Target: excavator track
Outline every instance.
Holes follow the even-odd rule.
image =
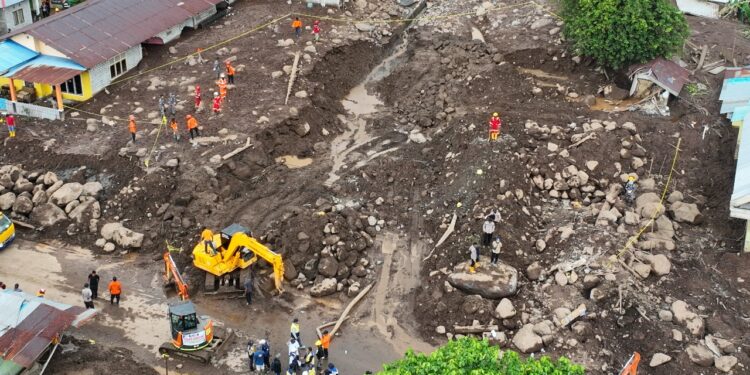
[[[171,342],[167,342],[161,345],[159,349],[159,354],[166,354],[170,356],[176,356],[193,360],[206,364],[210,363],[211,359],[220,357],[225,347],[234,339],[234,330],[217,327],[215,329],[216,334],[210,344],[203,349],[190,351],[181,350],[175,347]],[[216,335],[221,334],[221,336]]]

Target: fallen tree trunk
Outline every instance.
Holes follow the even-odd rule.
[[[336,323],[333,329],[331,330],[330,335],[333,336],[340,327],[346,318],[353,307],[370,291],[374,283],[371,283],[360,292],[349,304],[345,309]]]
[[[465,326],[461,326],[455,325],[453,328],[454,333],[464,334],[475,333],[480,333],[493,331],[498,331],[499,329],[498,325],[487,325]]]

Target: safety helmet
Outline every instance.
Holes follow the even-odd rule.
[[[223,74],[222,72],[220,75],[221,78],[224,78],[225,76],[224,72]]]
[[[219,93],[218,92],[214,92],[214,96],[217,97],[219,96]]]
[[[635,177],[633,176],[629,176],[628,179],[629,182],[631,182],[635,181]]]
[[[135,120],[135,116],[131,114],[129,117],[129,120]]]
[[[37,296],[43,296],[45,293],[45,289],[41,289],[37,292]]]
[[[316,346],[321,346],[322,344],[321,340],[317,340],[315,343]]]
[[[494,112],[492,116],[494,117],[498,117],[499,115],[499,113],[498,112]]]
[[[200,85],[196,85],[195,87],[198,91],[200,89]]]
[[[192,116],[189,114],[188,113],[185,117],[186,119],[190,119]]]
[[[320,23],[320,21],[319,20],[315,20],[314,23],[316,25]]]

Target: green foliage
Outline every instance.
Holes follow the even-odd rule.
[[[615,69],[619,69],[633,63],[641,63],[660,56],[668,56],[681,50],[684,42],[689,34],[688,26],[683,14],[666,0],[562,0],[563,16],[565,23],[564,35],[571,41],[579,54],[593,57],[600,65]]]
[[[501,359],[498,347],[489,345],[488,341],[469,338],[463,338],[458,340],[454,340],[439,348],[434,352],[428,355],[422,354],[416,354],[411,351],[407,352],[404,358],[393,363],[384,365],[384,370],[379,374],[386,375],[582,375],[586,372],[582,366],[576,365],[562,356],[556,363],[546,356],[538,360],[531,358],[524,360],[517,353],[510,351],[504,352]]]

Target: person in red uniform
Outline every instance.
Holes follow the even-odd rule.
[[[197,111],[200,109],[202,97],[201,99],[201,89],[199,85],[196,85],[195,92],[195,110]]]
[[[494,112],[489,122],[489,139],[492,141],[496,141],[499,135],[501,128],[502,122],[497,112]]]
[[[6,121],[9,132],[9,137],[13,139],[16,135],[16,125],[14,116],[12,114],[8,114],[6,118]]]
[[[214,113],[218,113],[221,112],[221,106],[222,98],[220,97],[218,92],[214,92],[213,105],[213,111]]]
[[[315,20],[313,24],[312,33],[314,37],[314,40],[316,43],[319,42],[321,29],[320,26],[320,22],[319,20]]]

